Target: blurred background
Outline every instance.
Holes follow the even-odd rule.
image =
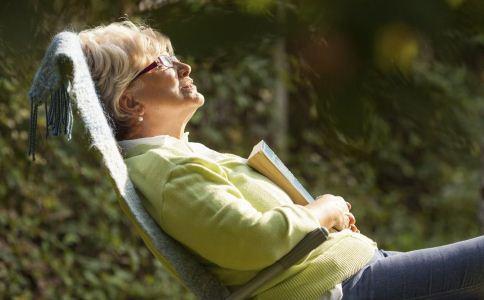
[[[203,0],[82,1],[78,0],[2,0],[0,9],[0,299],[193,299],[192,295],[172,278],[148,251],[123,214],[97,153],[91,149],[79,119],[74,122],[73,140],[39,138],[35,164],[26,157],[30,108],[27,93],[34,74],[52,37],[58,32],[67,29],[78,31],[125,17],[148,24],[171,38],[178,56],[192,65],[192,76],[206,100],[187,127],[191,141],[200,142],[219,152],[231,152],[246,158],[258,140],[265,139],[313,196],[329,193],[340,195],[350,202],[361,232],[378,242],[380,249],[404,251],[447,244],[484,234],[484,50],[484,0],[391,1],[305,0],[294,1],[254,0],[241,1]],[[45,119],[39,116],[38,135],[45,131]]]

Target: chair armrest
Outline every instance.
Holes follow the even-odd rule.
[[[288,253],[280,259],[270,266],[269,266],[261,271],[254,277],[245,284],[237,288],[226,300],[236,300],[245,299],[251,295],[256,290],[269,280],[278,275],[293,265],[308,254],[317,247],[327,240],[329,233],[325,227],[320,227],[310,232]]]

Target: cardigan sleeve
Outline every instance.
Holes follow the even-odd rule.
[[[258,211],[246,200],[238,189],[229,180],[221,167],[213,163],[205,163],[201,161],[190,161],[179,164],[172,168],[163,189],[160,222],[163,229],[170,235],[202,257],[222,267],[238,270],[258,270],[270,265],[287,253],[309,232],[320,226],[316,217],[305,207],[293,204],[279,206],[264,212]]]

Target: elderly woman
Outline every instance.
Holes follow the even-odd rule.
[[[484,284],[484,236],[440,247],[403,253],[378,249],[376,243],[358,231],[349,203],[340,197],[329,195],[319,196],[315,202],[305,206],[293,204],[286,193],[268,179],[250,168],[244,158],[228,153],[219,153],[199,143],[189,142],[185,128],[190,119],[205,100],[190,77],[191,67],[175,57],[169,39],[148,27],[135,25],[129,20],[83,31],[79,34],[91,73],[124,156],[130,176],[141,196],[146,209],[163,230],[191,250],[205,266],[227,286],[242,285],[264,268],[272,264],[293,248],[307,233],[321,226],[334,229],[328,240],[296,264],[266,284],[253,295],[255,299],[320,299],[324,297],[342,298],[330,291],[343,282],[343,299],[405,299],[449,297],[453,299],[478,298]]]

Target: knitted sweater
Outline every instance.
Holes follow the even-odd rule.
[[[198,143],[188,142],[187,132],[181,140],[167,136],[163,141],[147,138],[145,143],[138,143],[129,148],[129,141],[124,141],[124,155],[130,177],[139,193],[148,212],[164,231],[180,242],[194,253],[205,266],[227,286],[233,286],[245,283],[262,269],[272,264],[292,249],[307,233],[320,226],[318,219],[306,207],[294,204],[286,193],[271,181],[247,165],[247,160],[234,154],[216,152]],[[375,242],[361,234],[345,230],[330,234],[329,239],[296,264],[258,289],[253,299],[318,299],[326,292],[361,269],[372,257],[376,248]],[[204,155],[200,154],[200,146],[206,150]]]

